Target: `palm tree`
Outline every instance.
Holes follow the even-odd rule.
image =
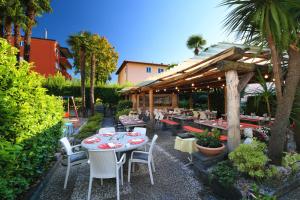
[[[191,35],[187,41],[187,47],[190,49],[194,49],[194,53],[197,57],[199,55],[200,49],[203,49],[203,47],[206,43],[206,39],[205,41],[201,35],[192,35],[192,37]]]
[[[82,113],[83,117],[86,117],[87,116],[86,109],[86,97],[85,93],[86,69],[86,51],[87,47],[86,42],[86,33],[82,32],[77,34],[69,36],[69,38],[67,42],[68,44],[71,48],[74,59],[74,64],[80,72],[81,78],[81,85],[82,109]],[[79,66],[79,70],[78,68],[77,66]]]
[[[24,41],[24,59],[29,62],[30,56],[30,49],[31,41],[32,29],[35,24],[35,20],[36,16],[46,12],[51,12],[52,10],[50,5],[50,1],[52,0],[23,0],[26,10],[27,21],[26,25]]]
[[[300,6],[298,0],[223,0],[222,4],[234,9],[227,15],[225,22],[225,27],[231,32],[237,32],[237,36],[241,37],[247,43],[255,42],[262,43],[266,43],[269,47],[271,51],[271,60],[275,82],[277,106],[275,116],[276,120],[271,130],[272,134],[269,146],[269,155],[273,163],[280,165],[285,142],[285,134],[287,125],[296,91],[296,87],[299,81],[300,73],[300,69],[296,67],[299,63],[300,57],[299,49],[296,47],[296,43],[299,39],[299,35],[297,35],[297,29],[299,32],[299,25],[293,13],[299,12]],[[281,66],[281,58],[284,51],[289,52],[289,58],[288,71],[285,80],[285,84],[283,84],[283,76]],[[298,12],[291,12],[291,9],[293,9]]]

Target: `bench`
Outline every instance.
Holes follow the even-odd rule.
[[[199,133],[203,133],[204,131],[204,130],[190,126],[183,126],[183,128],[185,131]]]
[[[167,130],[167,126],[169,126],[171,129],[173,133],[173,135],[176,135],[177,130],[180,128],[180,123],[167,119],[163,119],[159,121],[162,123],[163,123],[163,127],[162,128],[163,130]]]

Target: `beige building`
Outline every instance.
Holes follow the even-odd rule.
[[[140,82],[143,81],[151,76],[156,75],[163,72],[167,69],[168,65],[164,64],[160,64],[143,62],[133,61],[129,61],[125,60],[121,65],[117,71],[116,73],[118,76],[118,83],[121,84],[128,82],[135,84]]]

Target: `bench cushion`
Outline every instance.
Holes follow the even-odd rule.
[[[171,120],[165,119],[159,121],[167,124],[170,125],[178,125],[180,124],[176,122]]]
[[[199,133],[203,133],[204,131],[204,130],[190,126],[183,126],[183,128],[185,131]]]
[[[257,129],[261,126],[257,125],[248,123],[240,123],[241,126],[242,124],[242,128],[250,128]]]

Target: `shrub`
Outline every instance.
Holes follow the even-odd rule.
[[[82,127],[77,135],[75,135],[75,139],[76,138],[81,140],[91,136],[92,135],[96,134],[97,132],[101,127],[101,123],[103,119],[103,115],[99,113],[98,113],[93,116],[90,117],[85,125]]]
[[[193,134],[197,139],[197,144],[201,146],[206,147],[214,148],[221,147],[222,145],[222,144],[219,138],[220,138],[220,131],[217,129],[213,129],[212,132],[208,132],[208,130],[204,130],[206,131],[200,134],[198,133],[193,133]]]
[[[124,109],[119,111],[116,113],[116,117],[118,120],[119,116],[124,115],[128,115],[131,110],[132,109]]]
[[[189,102],[187,100],[183,99],[184,100],[180,100],[179,103],[179,107],[182,108],[189,108]]]
[[[267,146],[263,143],[255,140],[250,144],[242,144],[229,154],[229,159],[234,162],[233,163],[234,166],[237,167],[238,171],[248,174],[251,177],[261,179],[259,178],[264,178],[273,176],[276,172],[273,168],[267,169],[266,165],[269,159],[268,158],[265,154],[264,152]]]
[[[30,71],[30,65],[24,61],[18,63],[16,59],[17,50],[9,45],[4,39],[0,39],[0,130],[1,134],[0,139],[0,199],[16,199],[20,194],[26,190],[47,170],[50,165],[50,161],[53,160],[57,145],[62,133],[61,124],[63,113],[62,101],[56,97],[46,95],[46,90],[42,86],[43,77],[34,72]]]
[[[299,169],[300,159],[300,154],[296,153],[286,153],[284,157],[283,156],[282,165],[285,167],[289,167],[291,168],[293,173],[296,173],[300,168]]]
[[[228,161],[223,161],[218,163],[213,169],[210,176],[211,179],[217,179],[220,184],[224,187],[227,188],[233,186],[237,178],[238,174],[238,173],[235,167],[233,167],[231,163],[227,160]]]
[[[117,106],[117,111],[121,111],[127,109],[131,109],[133,104],[132,103],[131,101],[127,100],[123,100],[119,101],[119,102]]]

